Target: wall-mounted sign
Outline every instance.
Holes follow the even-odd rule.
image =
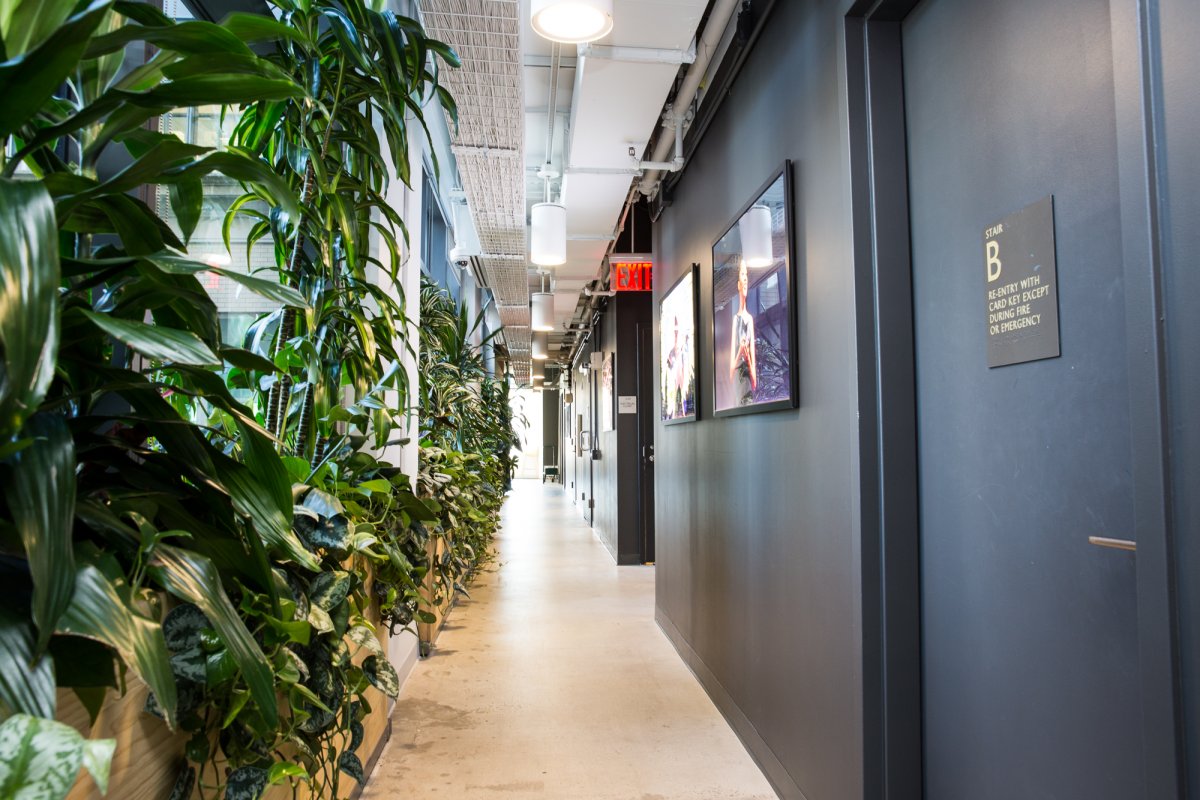
[[[996,367],[1060,356],[1053,202],[1053,197],[1046,197],[985,228],[983,233],[985,280],[985,296],[988,367]]]
[[[653,291],[652,279],[653,263],[648,261],[638,261],[636,262],[615,262],[611,263],[613,276],[612,286],[615,291]]]
[[[618,414],[637,414],[637,396],[631,396],[623,395],[618,397]]]

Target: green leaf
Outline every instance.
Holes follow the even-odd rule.
[[[190,800],[195,782],[196,772],[194,767],[187,765],[181,772],[176,780],[168,800]]]
[[[127,25],[111,33],[95,37],[87,47],[86,58],[94,58],[100,55],[124,48],[130,42],[143,41],[165,50],[177,53],[194,54],[222,53],[250,55],[250,50],[238,37],[222,27],[203,21],[185,21],[173,25],[160,27],[148,27],[136,25]]]
[[[169,195],[172,209],[175,215],[183,235],[184,242],[188,243],[198,223],[201,214],[203,202],[203,185],[200,179],[178,181],[169,186]]]
[[[400,683],[398,675],[393,667],[386,658],[378,655],[372,655],[364,659],[362,666],[363,671],[370,683],[391,698],[395,698],[399,695]]]
[[[41,111],[53,95],[75,70],[91,36],[109,11],[113,0],[92,0],[78,13],[64,21],[45,41],[29,52],[0,64],[0,97],[5,97],[5,109],[0,118],[0,142],[5,139]],[[38,4],[28,1],[24,5],[35,6]]]
[[[222,362],[203,341],[190,332],[122,319],[106,314],[82,311],[84,315],[106,333],[152,360],[197,366],[220,367]]]
[[[365,625],[354,625],[347,632],[347,637],[354,643],[361,647],[364,647],[373,653],[379,655],[383,655],[383,650],[375,632],[369,627]]]
[[[60,621],[60,632],[96,639],[114,648],[126,663],[135,670],[154,693],[170,727],[174,728],[176,720],[176,687],[161,626],[135,613],[110,580],[92,563],[81,563],[77,569],[74,595],[70,606]]]
[[[338,763],[338,769],[355,779],[358,784],[364,784],[365,780],[363,764],[357,755],[349,751],[345,751],[339,756]]]
[[[48,652],[54,659],[55,675],[58,686],[79,689],[99,689],[102,697],[106,688],[119,688],[116,674],[114,650],[106,645],[93,639],[56,634],[50,641]]]
[[[172,609],[164,619],[162,624],[165,644],[172,653],[177,653],[199,649],[201,645],[201,633],[205,630],[211,630],[213,627],[208,618],[194,603],[184,603]]]
[[[258,479],[275,504],[284,519],[292,512],[291,482],[287,469],[272,443],[266,436],[252,429],[243,422],[239,421],[239,440],[241,445],[243,461]]]
[[[250,518],[258,534],[269,547],[273,547],[302,566],[312,571],[319,571],[319,562],[299,539],[273,497],[249,467],[219,453],[213,453],[212,457],[217,477],[231,497],[234,505],[238,512]]]
[[[53,719],[56,708],[56,689],[54,665],[51,657],[36,658],[34,627],[27,614],[23,610],[11,608],[7,603],[0,603],[0,717],[5,710]]]
[[[235,770],[228,776],[224,796],[225,800],[258,800],[268,783],[268,771],[258,767],[246,766]]]
[[[307,779],[308,775],[304,768],[297,764],[289,762],[277,762],[272,765],[268,771],[268,783],[272,785],[278,784],[290,779]]]
[[[112,759],[116,746],[116,739],[89,740],[85,739],[82,742],[82,760],[84,768],[88,770],[102,795],[107,793]]]
[[[32,615],[39,632],[37,646],[39,653],[44,650],[60,618],[70,603],[75,579],[72,539],[75,497],[75,452],[73,440],[64,420],[54,414],[38,414],[30,419],[23,430],[34,440],[31,445],[14,455],[4,472],[3,487],[14,525],[23,543],[34,585]]]
[[[240,271],[216,267],[171,254],[157,254],[146,259],[164,273],[173,274],[194,274],[209,272],[220,275],[241,285],[261,296],[281,305],[304,309],[310,308],[307,301],[298,291],[275,280],[269,280],[249,275]]]
[[[209,559],[191,551],[160,544],[155,549],[150,571],[164,588],[174,596],[194,604],[211,623],[239,667],[263,718],[273,727],[278,721],[272,672],[269,662],[223,589],[220,574]]]
[[[77,0],[42,0],[42,2],[22,2],[18,0],[3,0],[0,4],[0,34],[8,58],[13,58],[26,52],[29,48],[38,44],[57,29],[78,4]]]
[[[102,793],[107,790],[110,763],[115,747],[115,739],[86,741],[74,728],[59,722],[18,714],[0,723],[0,796],[8,800],[63,800],[72,786],[81,766],[87,766]]]
[[[219,24],[243,42],[292,40],[304,41],[302,30],[275,20],[267,15],[238,12],[227,15]]]
[[[58,251],[58,230],[53,202],[43,185],[33,182],[0,180],[0,309],[0,343],[3,347],[3,362],[0,366],[0,438],[7,439],[19,431],[24,421],[37,410],[53,378],[59,339],[58,290],[61,275]]]
[[[321,573],[312,580],[309,587],[310,603],[328,612],[344,601],[349,592],[351,585],[351,575],[344,571],[337,570]]]
[[[257,371],[269,373],[275,373],[277,369],[273,362],[248,350],[231,347],[221,347],[219,353],[223,360],[233,366],[246,371]],[[305,469],[304,475],[307,476],[309,470]]]

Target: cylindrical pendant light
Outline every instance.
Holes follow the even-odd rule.
[[[531,361],[531,384],[535,384],[545,379],[545,370],[543,361]]]
[[[548,359],[548,332],[535,330],[532,334],[531,341],[531,356],[533,360],[544,360]]]
[[[567,247],[567,220],[565,207],[561,204],[544,202],[533,205],[531,211],[531,228],[530,247],[531,261],[538,266],[557,266],[566,263]]]
[[[772,230],[773,226],[771,209],[764,205],[754,205],[739,219],[739,230],[741,241],[743,258],[747,267],[756,268],[768,267],[774,263]]]
[[[531,327],[533,331],[554,331],[554,309],[553,294],[546,292],[536,292],[531,295]]]
[[[611,32],[613,25],[613,0],[531,0],[531,23],[534,31],[544,38],[557,42],[578,44],[596,40]]]

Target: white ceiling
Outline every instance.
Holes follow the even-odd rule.
[[[560,45],[554,135],[550,156],[552,168],[563,176],[552,183],[553,200],[562,197],[568,215],[568,261],[550,270],[554,285],[556,321],[561,324],[572,316],[582,287],[598,276],[632,183],[635,159],[628,156],[631,145],[639,159],[658,126],[662,109],[680,65],[611,60],[590,55],[580,59],[574,45]],[[543,200],[543,184],[536,174],[545,161],[554,45],[534,33],[529,23],[529,0],[520,0],[519,14],[524,130],[519,132],[524,148],[525,225],[531,205]],[[691,45],[708,0],[614,0],[614,31],[594,45],[684,51]],[[465,59],[509,57],[471,44],[487,41],[486,33],[501,30],[487,17],[497,15],[511,17],[515,4],[501,0],[426,0],[421,5],[437,19],[437,13],[456,12],[455,29],[478,25],[480,33],[439,31]],[[490,210],[479,208],[485,197],[511,196],[516,187],[471,191],[472,176],[463,171],[464,184],[477,226]],[[512,109],[484,101],[474,113],[504,117],[496,123],[509,124]],[[511,169],[476,170],[475,181],[514,180]],[[512,306],[505,314],[509,326],[519,335],[520,310]],[[460,116],[472,113],[459,95]],[[531,285],[537,287],[537,275],[530,266]],[[484,163],[501,163],[495,154]],[[485,94],[472,87],[472,96]]]

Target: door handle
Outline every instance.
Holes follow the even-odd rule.
[[[1089,543],[1098,546],[1134,552],[1136,551],[1136,542],[1132,540],[1111,538],[1096,536],[1088,536]]]

